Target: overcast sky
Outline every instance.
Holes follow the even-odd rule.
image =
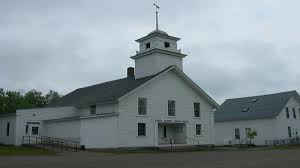
[[[139,48],[135,40],[145,35],[154,29],[154,9],[152,5],[153,0],[129,0],[125,1],[115,0],[53,0],[49,1],[33,0],[28,1],[20,0],[2,0],[0,7],[0,87],[15,90],[23,90],[36,89],[46,92],[50,89],[55,90],[63,95],[77,88],[124,77],[128,66],[134,66],[134,62],[129,58]],[[184,72],[220,104],[227,98],[231,98],[291,90],[300,90],[300,24],[299,20],[300,12],[300,0],[193,0],[185,1],[161,0],[160,28],[172,35],[182,38],[179,45],[183,52],[189,55],[184,60]]]

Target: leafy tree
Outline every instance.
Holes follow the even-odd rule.
[[[47,103],[48,104],[58,101],[60,98],[61,97],[58,92],[51,90],[45,95],[45,96]]]
[[[24,95],[26,106],[29,106],[24,108],[44,107],[47,103],[46,98],[41,94],[43,93],[36,90],[32,89],[34,90],[31,90]]]
[[[6,90],[0,88],[0,114],[3,113],[9,113],[16,112],[17,109],[39,108],[46,106],[48,104],[58,100],[61,96],[56,92],[51,90],[50,92],[45,95],[41,92],[33,89],[23,94],[17,91],[4,91]]]
[[[247,135],[247,136],[250,140],[250,145],[254,143],[254,140],[257,135],[257,132],[254,130],[250,131],[249,131]]]

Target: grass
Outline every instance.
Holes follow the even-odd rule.
[[[260,151],[279,150],[289,150],[296,149],[300,150],[300,145],[287,145],[283,146],[273,146],[269,147],[265,146],[261,146],[241,147],[234,146],[228,147],[224,147],[204,148],[195,148],[183,150],[178,150],[174,152],[179,152],[183,153],[188,152],[228,152],[243,151],[247,152],[256,151]],[[92,152],[111,154],[121,155],[126,154],[142,154],[161,153],[173,153],[172,151],[168,150],[160,150],[153,148],[140,148],[136,149],[117,149],[97,150],[88,150]]]
[[[30,147],[25,147],[7,146],[1,145],[0,148],[0,156],[31,156],[48,155],[53,155],[57,154],[55,152],[43,149],[36,148]]]
[[[300,151],[300,145],[280,145],[282,146],[278,146],[270,147],[271,150],[284,150],[299,149]]]

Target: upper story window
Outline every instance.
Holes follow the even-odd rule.
[[[202,125],[200,124],[196,124],[196,135],[201,135],[202,133]]]
[[[6,136],[9,136],[10,134],[10,123],[8,121],[6,129]]]
[[[149,49],[151,47],[151,43],[149,42],[150,43],[146,43],[146,49]]]
[[[90,113],[91,115],[95,115],[96,113],[96,105],[92,105],[91,107],[90,105]]]
[[[286,117],[289,118],[290,117],[289,113],[289,109],[290,108],[286,107]]]
[[[146,115],[147,113],[147,99],[145,98],[138,98],[138,115]]]
[[[146,124],[144,123],[138,123],[138,136],[146,136]]]
[[[165,42],[164,44],[165,48],[169,48],[170,47],[170,43],[169,42]]]
[[[292,109],[293,113],[293,118],[296,119],[297,117],[296,116],[296,112],[295,108]]]
[[[200,117],[200,103],[199,102],[195,102],[194,105],[194,117]]]
[[[168,116],[175,116],[175,100],[168,100]]]

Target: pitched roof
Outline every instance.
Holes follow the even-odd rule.
[[[145,83],[156,76],[170,68],[171,67],[167,67],[167,68],[156,74],[151,76],[144,77],[144,78],[135,79],[128,77],[130,78],[124,78],[94,85],[82,88],[77,89],[74,91],[64,96],[57,101],[47,106],[50,107],[75,106],[76,107],[84,107],[96,104],[115,103],[117,100],[119,98],[138,87]]]
[[[158,36],[161,37],[177,41],[181,39],[180,38],[168,35],[166,32],[159,30],[155,30],[151,32],[147,35],[141,38],[136,40],[136,42],[141,42],[145,40],[150,39],[150,38]]]
[[[272,118],[277,116],[282,110],[290,98],[295,96],[298,98],[300,97],[296,91],[290,91],[288,92],[284,92],[273,94],[258,96],[246,97],[242,98],[228,99],[222,104],[215,114],[215,121],[218,122],[232,121],[245,120],[252,120],[257,119]]]
[[[217,108],[219,105],[207,94],[197,85],[189,78],[175,65],[172,65],[157,73],[153,75],[142,78],[137,79],[129,78],[124,78],[95,85],[83,88],[78,89],[62,97],[57,101],[47,106],[50,107],[61,107],[65,106],[84,107],[97,104],[117,103],[118,99],[128,94],[147,82],[165,72],[172,70],[174,70],[195,88],[197,92],[206,98],[208,102]]]

